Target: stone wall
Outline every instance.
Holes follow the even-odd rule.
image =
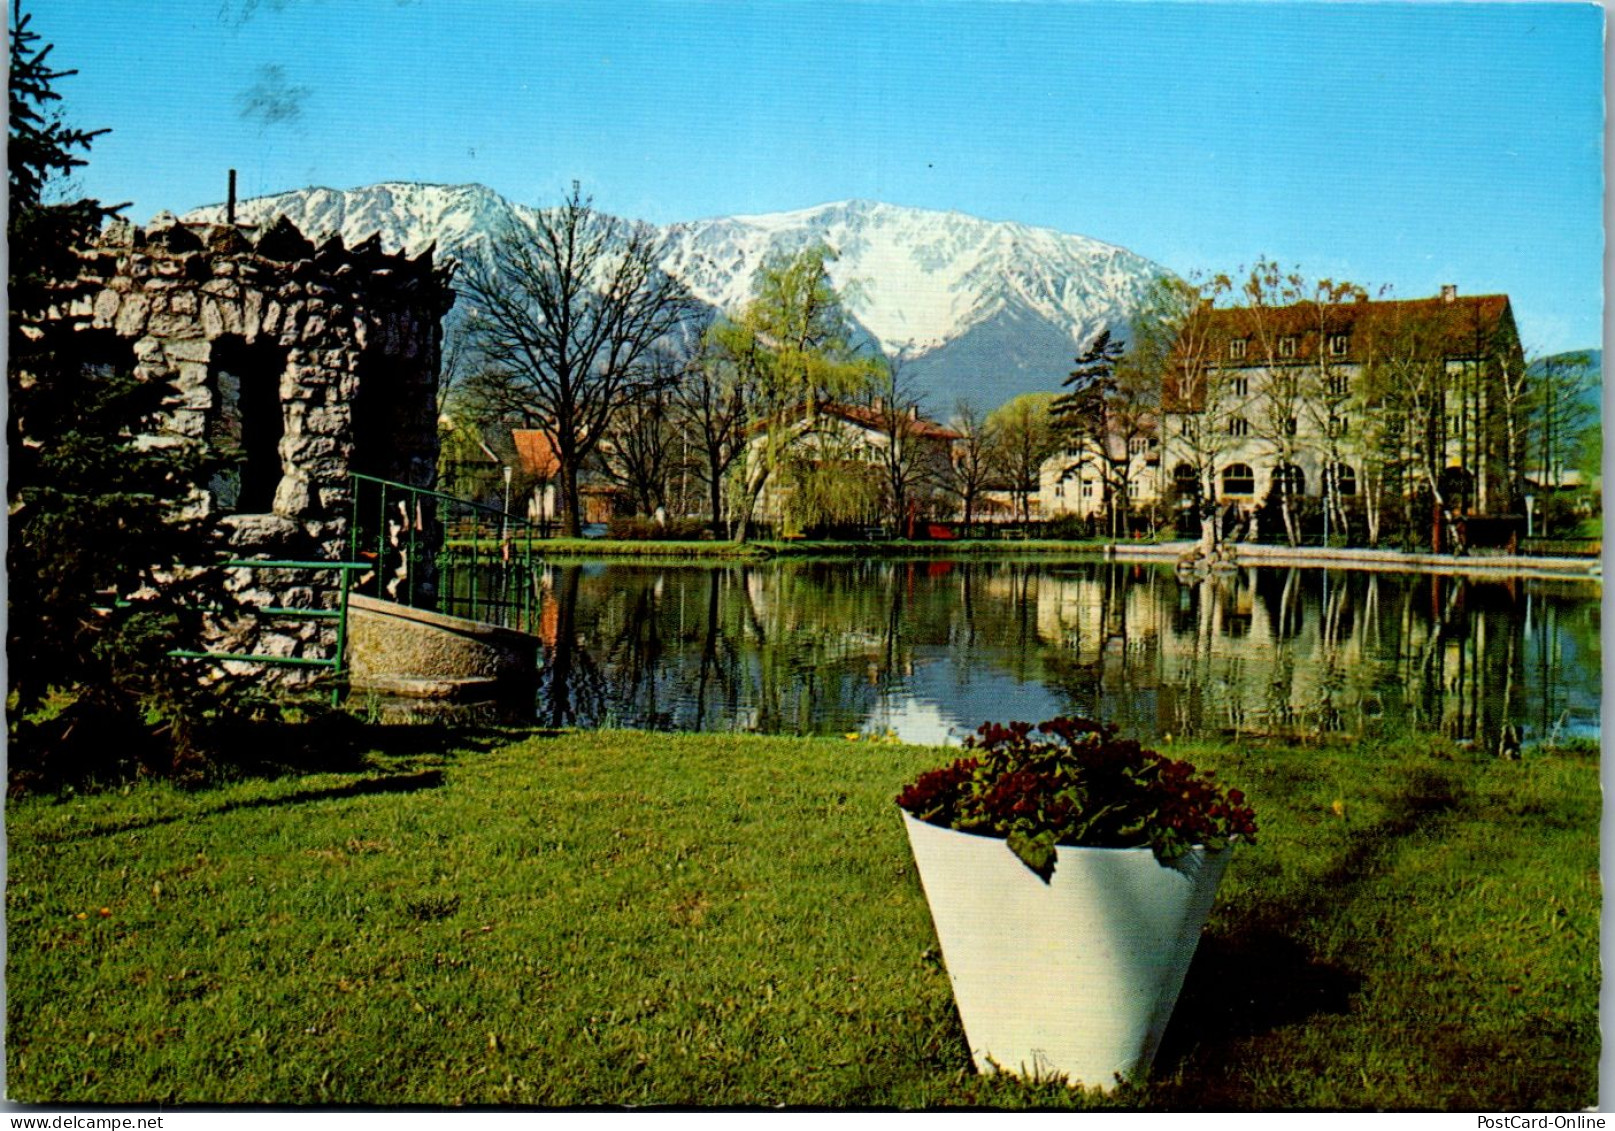
[[[443,316],[452,304],[451,267],[434,266],[431,248],[415,258],[384,253],[376,236],[348,249],[338,236],[314,243],[282,216],[266,227],[185,223],[163,213],[144,228],[114,223],[84,257],[78,283],[51,317],[68,320],[87,337],[87,355],[107,364],[130,367],[139,378],[172,382],[177,392],[166,428],[151,442],[223,441],[244,451],[238,472],[215,481],[193,505],[214,518],[230,555],[339,561],[347,559],[353,471],[427,487],[433,482],[437,457],[436,390]],[[287,655],[328,655],[332,642],[328,622],[243,620],[222,627],[213,647]],[[333,608],[339,578],[334,572],[240,570],[231,581],[245,601],[259,605]]]

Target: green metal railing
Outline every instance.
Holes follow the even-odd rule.
[[[373,563],[374,574],[363,578],[356,591],[375,598],[532,632],[537,615],[533,545],[537,531],[531,521],[497,508],[432,490],[353,473],[349,559]]]
[[[337,607],[332,609],[271,606],[243,606],[241,611],[261,618],[335,620],[336,636],[333,653],[329,658],[175,649],[167,653],[172,659],[229,661],[327,669],[332,673],[331,701],[333,706],[339,704],[342,689],[341,677],[345,667],[348,598],[353,573],[373,568],[367,562],[330,562],[263,559],[244,559],[222,562],[221,568],[306,570],[313,571],[337,571],[341,574]]]
[[[340,562],[241,558],[220,563],[220,569],[335,571],[341,576],[335,608],[242,605],[239,612],[265,619],[314,619],[335,621],[334,649],[329,657],[173,649],[167,654],[177,660],[250,663],[326,669],[332,674],[331,702],[340,703],[346,666],[348,596],[356,591],[380,599],[533,632],[538,611],[533,551],[534,524],[496,508],[431,490],[354,473],[349,531],[349,560]]]

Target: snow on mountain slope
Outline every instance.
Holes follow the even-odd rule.
[[[1077,337],[1097,332],[1097,327],[1125,321],[1160,268],[1131,252],[1084,237],[1010,223],[995,223],[956,213],[927,211],[864,201],[850,201],[793,212],[675,224],[666,229],[670,254],[665,264],[700,297],[725,309],[738,309],[750,296],[753,274],[770,253],[821,243],[838,253],[828,270],[849,311],[887,352],[928,353],[1014,306],[1021,305]]]
[[[866,201],[848,201],[788,212],[675,223],[661,230],[668,246],[663,266],[686,283],[697,297],[727,312],[737,312],[750,299],[757,270],[772,255],[822,243],[836,254],[828,269],[850,315],[886,353],[928,362],[915,371],[947,387],[976,378],[950,369],[967,364],[976,376],[1003,377],[1005,393],[1057,387],[1076,351],[1103,328],[1124,328],[1151,281],[1165,270],[1126,249],[1054,230]],[[313,188],[240,202],[238,219],[261,223],[283,213],[310,237],[339,233],[351,244],[379,231],[384,246],[416,254],[434,242],[440,255],[475,256],[485,248],[490,233],[514,219],[530,219],[535,210],[511,203],[487,187],[385,183],[346,191]],[[989,343],[1012,344],[1030,333],[1038,348],[1006,350],[998,362],[984,347]],[[225,209],[218,204],[192,212],[189,219],[219,221]]]

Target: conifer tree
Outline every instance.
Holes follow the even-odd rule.
[[[146,768],[172,768],[177,750],[188,757],[197,682],[166,659],[166,652],[196,628],[195,583],[175,583],[175,564],[200,565],[207,548],[199,522],[179,520],[176,509],[207,470],[206,454],[189,445],[154,445],[136,438],[156,432],[171,385],[138,379],[127,343],[122,356],[60,315],[79,292],[80,257],[103,223],[119,211],[91,199],[49,203],[53,180],[82,165],[93,139],[106,131],[74,129],[60,118],[56,82],[76,72],[53,69],[50,53],[15,0],[10,48],[8,350],[8,724],[12,785],[126,771],[132,759]]]

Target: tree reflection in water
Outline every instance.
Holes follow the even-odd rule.
[[[1073,711],[1107,719],[1142,737],[1207,734],[1362,735],[1413,728],[1487,745],[1597,731],[1600,699],[1599,586],[1592,582],[1462,578],[1317,569],[1245,569],[1183,584],[1169,568],[1090,561],[1022,562],[780,561],[758,565],[551,565],[542,576],[540,625],[545,663],[537,716],[547,725],[618,725],[663,729],[838,734],[895,728],[907,740],[959,738],[987,719],[1032,718]]]

